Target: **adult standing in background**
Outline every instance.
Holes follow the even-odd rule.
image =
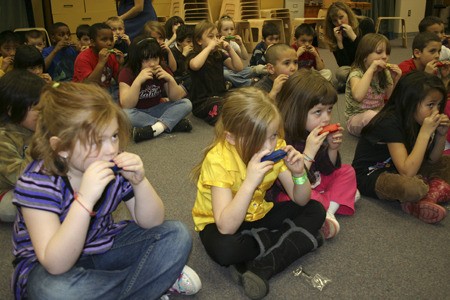
[[[129,36],[132,41],[136,36],[140,34],[145,23],[150,20],[157,21],[157,16],[152,4],[152,0],[116,0],[117,6],[118,16],[124,21],[125,27],[125,31]]]
[[[361,39],[366,34],[375,32],[374,24],[373,20],[369,18],[364,18],[359,21],[351,8],[343,2],[338,1],[333,3],[328,9],[325,21],[325,39],[334,55],[339,68],[336,73],[336,78],[337,82],[336,87],[339,91],[345,89],[347,79],[351,66],[354,62],[356,50]]]

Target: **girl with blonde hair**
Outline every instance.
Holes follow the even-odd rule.
[[[76,299],[124,299],[159,298],[172,286],[175,292],[189,294],[196,293],[202,286],[196,273],[185,265],[192,245],[191,237],[183,224],[176,221],[164,221],[164,204],[146,177],[142,161],[138,155],[123,151],[127,143],[130,127],[126,116],[121,109],[102,88],[95,85],[72,83],[57,83],[44,89],[36,109],[39,114],[36,132],[31,145],[32,160],[16,184],[14,203],[18,209],[13,235],[15,266],[13,285],[16,299]],[[123,200],[134,220],[114,222],[112,214]]]
[[[324,221],[325,212],[321,204],[310,200],[311,187],[305,172],[303,155],[283,140],[283,126],[280,114],[276,106],[265,92],[253,87],[247,87],[234,90],[226,95],[223,109],[215,128],[215,137],[213,142],[205,151],[205,155],[202,161],[194,170],[194,177],[197,181],[197,196],[192,212],[196,230],[206,251],[214,261],[223,266],[231,266],[232,278],[243,286],[245,294],[252,299],[261,299],[269,292],[268,280],[277,273],[281,272],[293,262],[321,245],[323,241],[319,231]],[[265,197],[266,192],[278,178],[293,201],[278,203],[266,202]],[[273,161],[262,159],[267,155],[281,149],[287,153],[284,159]]]

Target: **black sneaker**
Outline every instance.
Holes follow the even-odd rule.
[[[184,118],[183,119],[179,121],[171,131],[172,132],[190,132],[192,129],[192,125],[190,121],[188,119]]]
[[[152,139],[154,136],[154,131],[151,125],[149,125],[142,128],[133,127],[132,136],[135,143],[138,143],[142,141]]]

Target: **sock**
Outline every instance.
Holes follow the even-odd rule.
[[[152,126],[152,127],[154,131],[154,136],[158,136],[159,135],[163,132],[164,132],[165,128],[166,128],[164,124],[163,123],[158,121],[158,122],[153,125]]]
[[[341,206],[337,203],[332,201],[330,201],[330,206],[329,204],[328,212],[332,213],[334,215],[339,208]]]

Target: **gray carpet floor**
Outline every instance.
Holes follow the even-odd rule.
[[[333,239],[326,242],[324,246],[300,259],[270,281],[270,292],[265,299],[450,299],[450,234],[450,216],[437,225],[428,225],[402,212],[398,203],[390,203],[364,197],[356,204],[356,214],[350,217],[338,216],[342,231]],[[174,299],[246,299],[242,289],[232,282],[228,269],[215,264],[206,254],[193,225],[191,214],[196,192],[195,185],[187,179],[190,171],[200,158],[202,150],[210,141],[213,135],[213,128],[191,115],[194,130],[190,133],[165,134],[151,141],[130,145],[128,150],[141,156],[145,164],[147,176],[165,202],[166,208],[166,218],[180,220],[190,228],[194,242],[189,264],[199,275],[202,280],[203,288],[197,295],[188,297],[182,296],[170,296]],[[0,271],[2,275],[0,281],[0,299],[11,299],[10,278],[12,270],[11,237],[12,224],[0,224]],[[303,277],[294,276],[293,271],[301,265],[306,272],[313,275],[317,273],[332,280],[322,291],[317,290]],[[410,57],[412,51],[401,47],[401,40],[393,40],[392,44],[391,63],[398,63]],[[341,153],[344,163],[351,163],[357,139],[346,134]],[[338,102],[332,115],[335,120],[344,123],[344,96],[340,93]],[[319,49],[327,67],[335,71],[337,66],[333,57],[327,49]]]

